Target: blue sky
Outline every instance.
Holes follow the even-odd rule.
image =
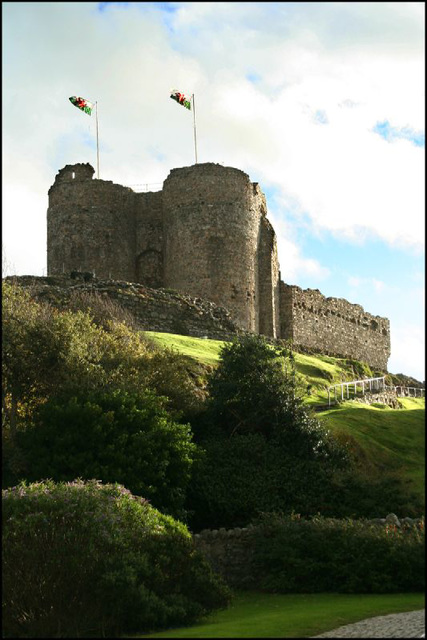
[[[77,94],[98,103],[101,178],[128,185],[151,184],[157,190],[172,168],[194,164],[193,115],[168,98],[171,88],[196,96],[198,162],[215,162],[241,169],[260,185],[267,198],[268,216],[276,230],[282,279],[287,283],[320,290],[325,296],[342,297],[363,306],[369,313],[390,318],[392,353],[388,369],[424,380],[424,256],[425,166],[424,3],[189,2],[47,3],[2,2],[3,31],[3,266],[7,273],[43,275],[46,271],[46,227],[47,193],[59,168],[74,162],[89,162],[96,168],[95,119],[72,106],[67,97]]]

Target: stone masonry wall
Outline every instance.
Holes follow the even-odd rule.
[[[248,176],[242,171],[211,163],[171,170],[163,186],[165,286],[208,299],[231,310],[236,321],[239,325],[250,331],[258,331],[257,277],[256,268],[258,237],[261,214],[258,200]]]
[[[139,283],[147,287],[172,289],[196,299],[204,299],[227,309],[237,327],[273,338],[292,339],[297,346],[332,355],[362,360],[379,369],[386,370],[390,349],[389,320],[366,313],[362,307],[337,298],[325,298],[319,291],[291,286],[280,281],[276,235],[268,219],[265,197],[257,183],[252,183],[245,172],[213,163],[204,163],[172,170],[159,193],[139,193],[110,181],[93,179],[94,169],[89,163],[66,166],[59,171],[50,190],[47,217],[48,252],[47,257],[48,275],[57,275],[75,270],[93,272],[97,278]]]
[[[338,298],[326,298],[317,290],[305,289],[281,283],[281,327],[283,339],[291,338],[294,343],[321,353],[356,359],[367,362],[371,367],[387,371],[387,362],[390,355],[390,328],[388,319],[372,315],[364,311],[363,307]]]
[[[259,578],[254,559],[255,550],[258,527],[251,524],[243,528],[211,530],[205,530],[193,535],[193,542],[195,549],[204,555],[214,571],[220,574],[231,587],[244,589],[256,588],[259,584]],[[386,526],[406,529],[423,524],[423,518],[399,518],[392,513],[383,518],[377,518],[365,520],[366,526]],[[269,543],[268,538],[264,543]]]
[[[48,274],[54,275],[74,270],[85,271],[95,271],[98,277],[109,277],[112,273],[116,279],[135,280],[135,244],[134,193],[131,189],[106,181],[92,179],[93,169],[89,164],[65,166],[58,174],[54,184],[49,191],[49,205],[47,217]]]
[[[164,286],[163,241],[163,211],[162,192],[144,193],[135,194],[136,249],[136,257],[135,276],[133,280],[154,288]]]
[[[259,333],[275,338],[280,336],[279,305],[279,268],[275,230],[264,215],[261,220],[258,253],[258,281],[259,303]]]

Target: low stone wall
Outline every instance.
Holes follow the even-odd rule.
[[[395,392],[391,391],[383,391],[378,393],[367,393],[363,396],[352,398],[351,399],[357,402],[370,405],[375,403],[387,405],[393,409],[398,409],[402,408],[402,404],[399,401]]]
[[[30,289],[32,296],[40,300],[45,300],[59,307],[65,307],[72,292],[90,293],[108,296],[119,303],[124,309],[130,312],[140,330],[164,332],[197,337],[205,337],[221,340],[230,340],[240,331],[227,310],[211,302],[163,289],[153,289],[137,283],[89,278],[90,274],[81,274],[73,278],[66,276],[50,276],[46,277],[28,276],[14,276],[5,279]]]
[[[249,525],[245,528],[210,530],[203,530],[198,534],[193,534],[193,541],[195,549],[203,554],[213,569],[223,577],[229,585],[235,588],[257,588],[257,573],[253,559],[255,548],[255,535],[258,531],[257,526]],[[392,513],[383,518],[378,518],[366,520],[366,525],[393,526],[399,529],[403,527],[414,526],[422,522],[422,518],[411,518],[405,517],[400,519]]]
[[[236,528],[227,530],[223,528],[216,530],[205,530],[193,536],[195,548],[203,554],[215,572],[219,573],[231,586],[238,588],[247,588],[256,587],[255,570],[252,559],[254,554],[255,542],[254,534],[257,528],[250,525],[246,528]]]

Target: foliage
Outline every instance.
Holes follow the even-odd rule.
[[[259,575],[261,589],[283,593],[309,593],[333,591],[345,593],[394,593],[412,591],[423,591],[425,578],[424,519],[418,526],[404,526],[401,530],[393,525],[382,526],[354,520],[337,520],[316,516],[309,520],[294,516],[279,516],[275,514],[266,514],[261,520],[261,525],[256,534],[255,561]]]
[[[114,637],[127,632],[142,632],[173,625],[189,624],[199,617],[228,603],[230,593],[200,556],[194,551],[190,535],[185,526],[151,507],[145,499],[136,497],[121,485],[101,485],[98,481],[76,481],[69,483],[40,482],[28,485],[24,483],[2,492],[3,514],[3,631],[6,637]]]
[[[160,398],[147,390],[138,394],[132,394],[119,390],[109,393],[92,392],[71,397],[63,394],[48,400],[36,413],[33,426],[18,434],[18,442],[26,458],[27,468],[25,476],[30,481],[48,477],[58,481],[71,480],[78,476],[86,479],[95,477],[105,482],[120,482],[138,495],[148,498],[157,508],[177,516],[181,516],[195,448],[189,426],[175,422],[166,411]]]
[[[167,408],[178,420],[182,412],[188,415],[198,411],[201,400],[194,387],[187,361],[181,356],[153,348],[142,333],[138,333],[120,322],[106,321],[106,327],[98,326],[89,313],[81,311],[60,311],[46,303],[37,302],[31,298],[30,293],[18,285],[4,283],[2,313],[3,328],[2,351],[2,400],[3,486],[8,486],[23,477],[23,459],[16,442],[16,432],[25,429],[32,419],[37,407],[49,398],[62,394],[69,395],[97,392],[112,392],[119,389],[137,393],[142,388],[149,388],[156,393],[165,396]]]
[[[248,334],[237,338],[232,343],[223,345],[219,367],[212,374],[208,386],[211,400],[210,409],[213,421],[220,426],[229,435],[252,433],[260,433],[269,440],[274,440],[281,449],[304,459],[315,458],[327,458],[340,453],[318,421],[302,403],[297,384],[293,353],[284,349],[272,348],[263,336]]]
[[[203,440],[202,451],[195,459],[191,481],[188,488],[186,504],[192,529],[196,531],[206,528],[245,526],[261,512],[267,510],[278,510],[289,514],[295,509],[307,515],[328,507],[330,494],[334,487],[333,472],[334,467],[326,462],[310,459],[299,458],[285,451],[274,442],[268,441],[260,434],[252,434],[236,435],[230,438],[212,432],[208,440]]]
[[[100,326],[108,331],[116,322],[124,324],[130,328],[135,330],[137,326],[134,316],[117,301],[112,298],[108,295],[102,295],[96,291],[91,292],[79,290],[72,290],[67,304],[68,311],[81,311],[89,313],[96,325]]]
[[[345,447],[331,438],[329,434],[303,404],[297,394],[297,385],[293,373],[292,354],[271,348],[262,336],[246,335],[223,347],[220,365],[213,373],[209,382],[210,403],[202,424],[195,427],[195,439],[205,452],[197,458],[188,492],[187,507],[192,514],[191,523],[195,529],[213,526],[242,526],[263,510],[282,510],[289,513],[293,508],[311,514],[325,501],[334,471],[349,464]]]
[[[359,379],[375,377],[373,372],[371,368],[367,363],[352,359],[346,359],[345,362],[351,369],[355,378]],[[379,373],[378,378],[382,375]]]

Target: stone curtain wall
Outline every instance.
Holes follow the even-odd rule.
[[[14,281],[24,287],[30,287],[32,297],[50,302],[55,306],[66,308],[72,292],[83,292],[107,296],[116,301],[125,309],[130,312],[140,330],[148,330],[224,340],[231,340],[233,336],[239,333],[239,329],[232,319],[228,311],[208,301],[177,293],[169,292],[162,289],[152,289],[139,284],[122,281],[100,280],[95,279],[88,282],[84,282],[64,276],[47,277],[25,276],[6,277],[6,281]]]
[[[152,192],[135,194],[136,240],[136,265],[134,281],[142,283],[150,287],[162,287],[164,282],[163,245],[163,214],[162,191],[158,192]]]
[[[372,367],[382,370],[387,370],[387,362],[390,355],[390,328],[388,319],[369,314],[359,305],[350,303],[344,299],[326,298],[317,290],[308,289],[304,290],[296,286],[291,286],[281,283],[281,309],[282,337],[292,339],[295,344],[321,353],[356,359],[366,362]]]

